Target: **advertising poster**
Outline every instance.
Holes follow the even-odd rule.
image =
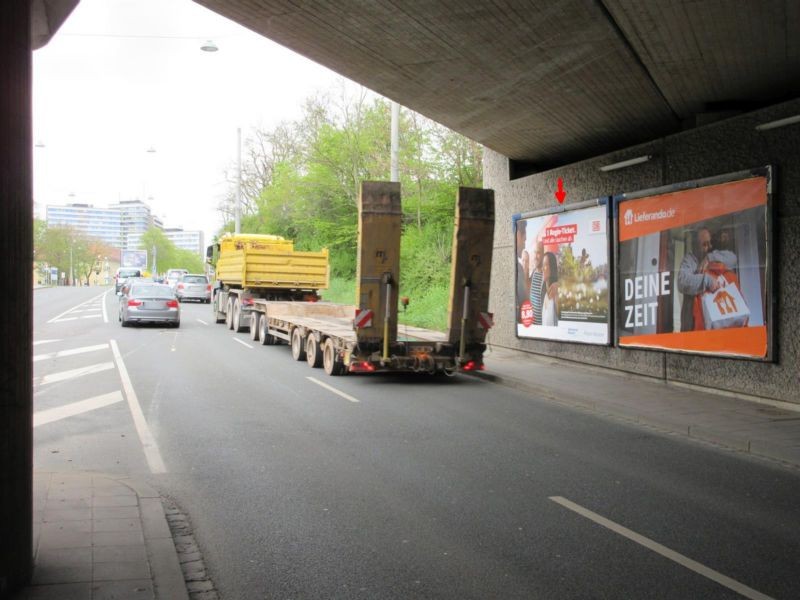
[[[605,205],[594,206],[515,220],[517,269],[516,280],[516,335],[521,338],[534,338],[607,345],[610,341],[609,326],[609,243],[607,227],[607,209]]]
[[[768,284],[768,173],[764,175],[621,201],[618,206],[618,232],[617,327],[620,346],[637,347],[763,359],[768,357],[768,308],[770,299]]]
[[[147,250],[121,250],[121,267],[125,267],[145,269],[147,266]]]

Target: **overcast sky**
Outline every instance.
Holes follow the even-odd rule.
[[[331,90],[342,81],[338,75],[188,0],[82,0],[48,45],[33,53],[33,125],[34,147],[34,199],[38,216],[44,217],[46,204],[88,203],[98,207],[129,199],[143,198],[168,227],[204,230],[207,243],[222,223],[216,207],[225,192],[225,171],[236,165],[237,127],[241,127],[243,138],[252,127],[270,128],[281,121],[297,119],[301,102],[316,92]],[[213,40],[220,50],[211,54],[199,50],[206,40]]]

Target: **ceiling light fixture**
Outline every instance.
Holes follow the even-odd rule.
[[[639,157],[638,157],[615,163],[599,167],[599,171],[607,172],[616,170],[639,164],[646,162],[652,159],[652,155],[644,155]]]
[[[793,124],[800,123],[800,115],[797,115],[757,125],[755,128],[758,131],[763,131],[782,127]]]
[[[200,50],[207,52],[214,52],[218,51],[218,48],[214,42],[210,40],[208,40],[205,44],[201,46]]]

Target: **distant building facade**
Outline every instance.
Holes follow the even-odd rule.
[[[186,231],[180,228],[165,228],[164,233],[169,240],[178,248],[190,251],[199,254],[201,257],[204,256],[204,235],[202,231]]]
[[[67,226],[84,233],[89,236],[96,238],[113,247],[124,248],[125,239],[119,211],[113,208],[97,208],[90,204],[70,204],[63,206],[47,205],[46,210],[46,217],[47,227]]]
[[[167,238],[171,240],[176,247],[204,255],[204,236],[202,231],[185,231],[181,228],[165,228],[161,219],[153,214],[149,205],[139,199],[118,202],[106,208],[101,208],[88,204],[47,205],[46,210],[46,219],[47,227],[68,226],[91,237],[99,239],[111,246],[124,250],[133,250],[140,249],[142,236],[151,226],[163,230]]]

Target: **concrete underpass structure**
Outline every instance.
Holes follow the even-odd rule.
[[[800,4],[794,0],[663,2],[596,0],[511,1],[501,5],[473,0],[462,2],[387,3],[352,0],[299,4],[291,0],[195,0],[199,3],[485,145],[484,186],[495,190],[496,213],[490,306],[496,317],[489,343],[548,356],[779,401],[800,403],[798,314],[800,275],[800,122],[765,130],[755,126],[800,115]],[[565,208],[584,201],[768,166],[773,166],[771,284],[771,360],[748,360],[620,348],[614,335],[606,347],[517,337],[515,330],[513,216],[553,207],[558,178],[567,192]],[[0,9],[0,46],[3,50],[0,170],[0,240],[0,273],[7,286],[0,317],[5,358],[0,371],[0,597],[30,578],[32,457],[31,308],[32,215],[31,50],[46,44],[78,0],[7,0]],[[598,167],[642,156],[652,157],[644,162],[607,173]]]

